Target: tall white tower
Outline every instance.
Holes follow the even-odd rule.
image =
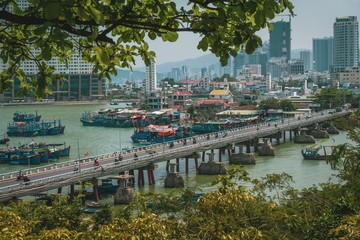
[[[149,66],[146,67],[146,74],[145,89],[147,93],[149,93],[153,91],[155,91],[155,89],[157,85],[156,70],[156,63],[153,61],[152,61]]]
[[[359,58],[359,27],[358,22],[356,16],[348,16],[344,17],[340,17],[336,18],[336,21],[333,26],[334,35],[333,44],[333,63],[334,67],[344,67],[342,68],[357,66]]]

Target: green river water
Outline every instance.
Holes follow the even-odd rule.
[[[123,147],[133,147],[130,137],[134,129],[130,128],[83,127],[79,119],[84,111],[93,111],[103,108],[120,107],[122,106],[98,105],[34,105],[0,106],[0,134],[3,135],[6,131],[8,123],[12,121],[13,113],[17,111],[30,113],[37,111],[41,115],[43,120],[49,121],[60,118],[62,122],[66,127],[64,135],[36,137],[35,138],[11,137],[10,146],[15,146],[19,143],[30,143],[33,138],[35,142],[60,143],[66,142],[66,144],[71,146],[71,154],[69,158],[64,158],[59,161],[67,161],[72,159],[76,159],[78,155],[83,156],[85,152],[89,152],[89,156],[99,154],[113,152],[118,150],[120,145]],[[286,143],[274,146],[276,155],[275,157],[262,157],[255,155],[257,164],[243,167],[249,172],[251,178],[259,178],[271,173],[280,173],[285,172],[292,176],[295,182],[292,186],[299,188],[310,187],[319,183],[328,181],[329,177],[334,173],[326,163],[325,161],[315,161],[303,160],[301,153],[301,149],[307,146],[302,144],[295,144],[289,140]],[[194,163],[190,160],[190,169],[189,174],[185,174],[185,161],[181,161],[180,171],[185,181],[185,186],[201,191],[208,191],[214,188],[211,183],[215,178],[215,176],[196,175]],[[175,190],[164,188],[164,180],[166,176],[165,163],[160,163],[155,173],[155,178],[156,184],[152,186],[146,186],[141,189],[135,189],[136,191],[147,192],[169,193]],[[337,135],[332,135],[323,145],[334,145],[348,141],[344,132]],[[0,173],[19,170],[27,168],[29,166],[16,166],[4,164],[0,166]],[[223,160],[228,168],[229,166],[225,154]]]

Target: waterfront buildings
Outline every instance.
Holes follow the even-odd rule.
[[[313,38],[312,40],[313,56],[313,69],[319,72],[329,71],[330,67],[333,63],[333,37],[327,37],[323,38]]]

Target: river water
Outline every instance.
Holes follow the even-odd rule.
[[[65,127],[65,134],[54,136],[41,136],[32,138],[18,137],[10,137],[10,146],[15,146],[19,144],[30,143],[33,138],[35,142],[58,143],[65,143],[71,146],[71,153],[69,158],[63,158],[59,161],[67,161],[72,159],[76,159],[78,155],[83,156],[86,151],[90,155],[88,156],[118,151],[119,147],[132,147],[133,145],[130,137],[133,131],[132,128],[83,127],[79,119],[84,111],[94,111],[102,108],[125,107],[125,105],[112,106],[108,104],[104,105],[89,105],[29,105],[7,106],[0,106],[0,134],[3,135],[6,131],[8,123],[12,122],[13,113],[17,111],[30,113],[38,111],[44,121],[50,121],[60,118]],[[285,144],[275,145],[275,157],[263,157],[255,155],[257,164],[243,167],[249,172],[251,178],[259,178],[271,173],[280,173],[285,172],[293,177],[294,181],[293,186],[299,189],[328,181],[329,177],[334,173],[326,163],[325,161],[315,161],[303,160],[301,153],[301,149],[307,146],[302,144],[295,144],[288,140]],[[214,188],[211,183],[215,178],[215,176],[196,175],[195,167],[193,161],[189,159],[189,165],[190,169],[189,174],[185,174],[185,161],[181,161],[180,166],[180,170],[185,181],[185,186],[193,189],[197,191],[208,191]],[[160,163],[155,173],[155,178],[156,184],[150,187],[146,185],[144,188],[134,190],[144,192],[150,191],[153,192],[168,193],[175,190],[164,188],[164,180],[166,176],[165,163]],[[344,132],[337,135],[331,135],[329,140],[321,144],[328,145],[335,145],[348,141]],[[10,165],[2,164],[0,167],[0,173],[19,170],[28,168],[28,166]],[[225,155],[223,157],[226,167],[230,167]]]

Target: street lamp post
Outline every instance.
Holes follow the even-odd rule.
[[[81,169],[80,166],[81,168],[80,155],[79,140],[77,137],[77,144],[78,156],[79,170],[80,173]]]

